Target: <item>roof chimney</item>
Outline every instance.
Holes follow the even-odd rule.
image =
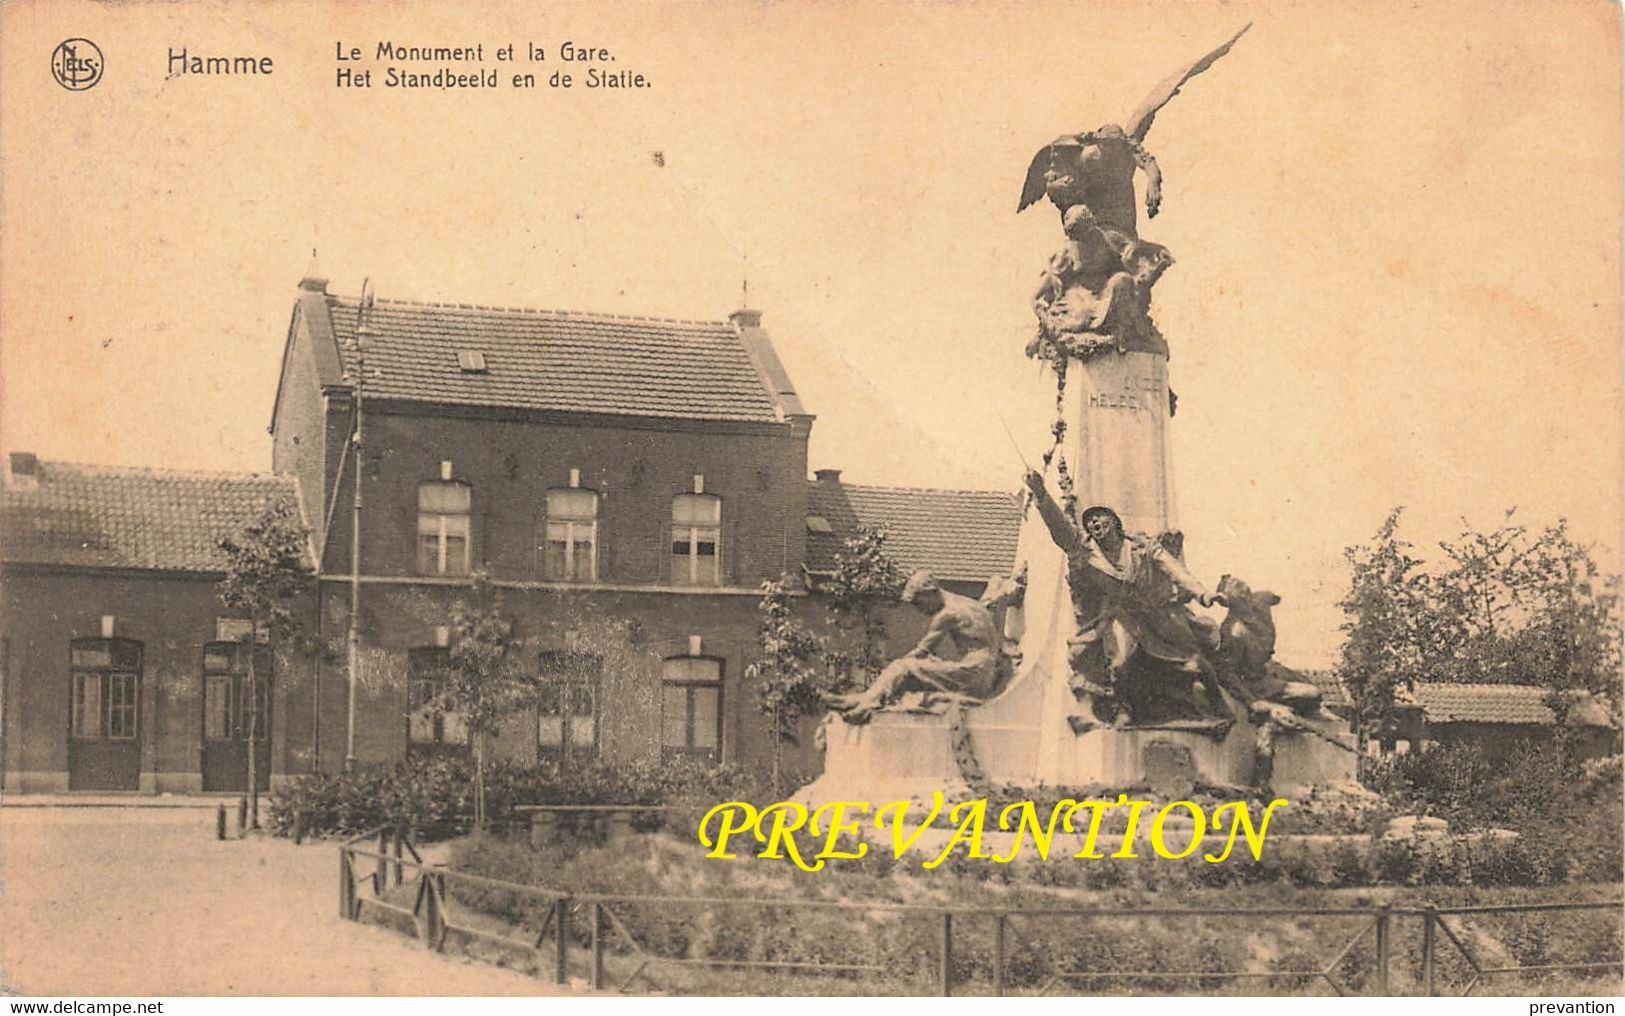
[[[732,312],[729,316],[730,321],[741,327],[755,328],[761,326],[762,311],[755,309],[742,308]]]
[[[12,451],[9,456],[10,478],[14,487],[18,489],[33,489],[37,487],[39,476],[39,462],[35,453],[23,451]]]
[[[841,473],[841,469],[834,469],[827,468],[815,470],[815,475],[818,482],[824,484],[839,485]]]

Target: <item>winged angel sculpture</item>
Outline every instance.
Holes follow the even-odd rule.
[[[1049,260],[1032,301],[1040,328],[1027,353],[1060,365],[1068,355],[1086,357],[1111,347],[1123,352],[1138,350],[1167,355],[1167,345],[1149,318],[1150,290],[1173,260],[1166,247],[1138,239],[1135,175],[1144,172],[1146,215],[1154,218],[1160,209],[1162,177],[1156,160],[1142,144],[1157,114],[1191,78],[1213,65],[1251,27],[1250,22],[1227,42],[1159,83],[1122,126],[1112,122],[1090,132],[1063,135],[1037,152],[1029,166],[1017,212],[1047,197],[1061,213],[1067,245]]]

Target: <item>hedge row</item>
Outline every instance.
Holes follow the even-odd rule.
[[[420,838],[437,840],[466,830],[474,809],[474,780],[471,762],[457,757],[435,757],[407,760],[391,766],[368,766],[344,774],[301,776],[274,790],[269,801],[269,826],[274,835],[291,836],[296,813],[306,835],[352,835],[385,825],[416,829]],[[688,759],[666,759],[622,765],[492,762],[485,773],[487,812],[493,825],[502,825],[515,816],[515,808],[528,805],[599,805],[674,806],[691,798],[717,800],[760,794],[759,782],[737,766],[712,766]]]

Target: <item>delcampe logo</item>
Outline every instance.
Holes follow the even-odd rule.
[[[104,62],[103,55],[95,43],[83,38],[70,38],[59,44],[53,52],[51,62],[52,73],[57,83],[68,90],[79,91],[94,87],[102,77]]]

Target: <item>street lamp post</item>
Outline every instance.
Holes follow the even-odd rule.
[[[360,627],[361,579],[361,524],[363,504],[363,476],[365,466],[363,452],[363,404],[366,355],[371,339],[377,334],[371,326],[370,315],[372,300],[370,280],[363,284],[358,307],[357,326],[355,333],[357,351],[354,390],[354,429],[351,437],[355,466],[352,518],[350,576],[350,612],[347,651],[347,728],[345,766],[346,771],[354,770],[356,762],[356,721],[361,634]]]

